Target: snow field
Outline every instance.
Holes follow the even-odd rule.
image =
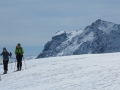
[[[11,67],[11,65],[9,65],[9,69],[8,74],[4,75],[2,75],[2,81],[0,81],[0,90],[120,90],[120,53],[112,53],[108,54],[96,54],[80,55],[70,56],[56,57],[40,59],[35,59],[28,61],[26,61],[27,67],[27,69],[25,69],[23,60],[23,69],[22,71],[14,72],[14,62],[12,65],[12,70],[10,69]],[[0,67],[0,73],[3,73],[2,64]]]

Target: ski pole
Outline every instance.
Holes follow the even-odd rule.
[[[0,65],[2,65],[2,59],[0,59]]]
[[[11,70],[12,68],[12,61],[11,63]]]
[[[26,70],[26,65],[24,57],[23,57],[25,68]]]
[[[0,75],[0,82],[1,80],[1,73]]]
[[[11,60],[11,70],[12,68],[12,58]]]
[[[12,54],[10,51],[10,55],[11,65],[11,70],[12,68],[12,56],[11,58]]]
[[[14,71],[15,71],[16,64],[16,60],[15,58],[15,62]]]

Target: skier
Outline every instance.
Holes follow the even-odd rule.
[[[0,55],[4,56],[3,57],[3,62],[4,70],[3,74],[7,74],[8,68],[9,56],[11,57],[12,55],[11,51],[10,54],[6,49],[4,46],[3,51]]]
[[[23,48],[22,48],[20,43],[18,43],[16,47],[15,51],[17,62],[17,71],[20,71],[22,68],[22,59],[24,51]]]

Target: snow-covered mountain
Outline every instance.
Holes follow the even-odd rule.
[[[75,55],[71,56],[55,57],[49,58],[35,59],[26,61],[26,68],[27,66],[26,70],[24,66],[24,62],[23,65],[22,71],[14,72],[14,63],[12,66],[13,68],[11,69],[11,64],[9,64],[9,67],[8,74],[4,75],[1,75],[0,88],[0,90],[120,90],[120,53],[110,53],[108,54],[99,54]],[[3,67],[1,64],[0,69],[0,74],[3,73]]]
[[[100,19],[98,19],[93,23],[85,28],[86,29],[73,31],[72,32],[58,31],[52,38],[52,40],[48,41],[45,46],[43,50],[37,57],[38,58],[50,57],[59,56],[76,55],[82,54],[95,53],[104,53],[119,52],[120,50],[120,24],[116,24],[111,22],[104,21]]]

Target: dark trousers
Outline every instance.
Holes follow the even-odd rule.
[[[17,60],[17,67],[18,69],[22,67],[22,55],[18,55],[16,56]]]
[[[9,60],[3,60],[4,70],[8,70],[8,64]]]

